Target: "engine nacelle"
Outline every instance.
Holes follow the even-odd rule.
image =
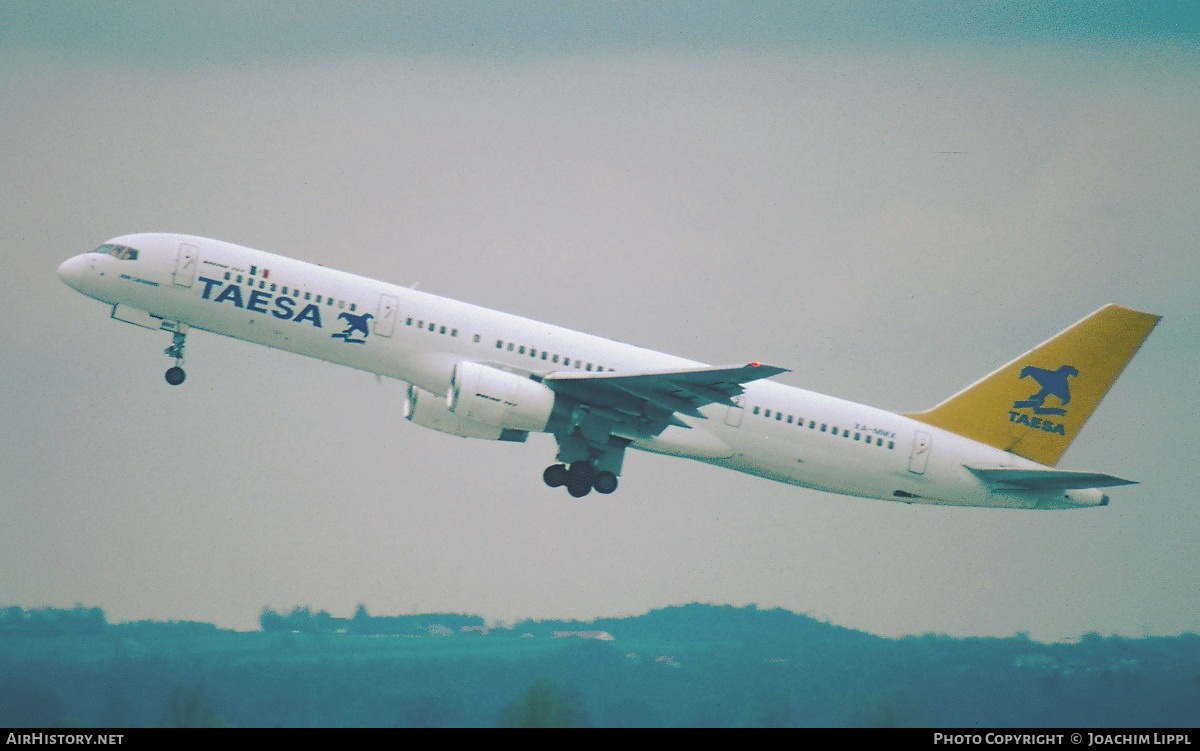
[[[446,399],[447,408],[455,415],[473,421],[511,430],[528,431],[542,431],[546,427],[554,407],[555,393],[542,383],[506,371],[472,362],[460,362],[455,365]]]
[[[515,431],[507,431],[502,428],[481,423],[464,418],[449,411],[445,398],[410,384],[405,398],[403,412],[406,419],[420,426],[462,437],[492,440],[524,440],[525,434],[515,435]]]

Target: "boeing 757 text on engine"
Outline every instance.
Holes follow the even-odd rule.
[[[628,447],[687,458],[786,483],[835,493],[911,503],[1033,509],[1068,509],[1108,504],[1103,488],[1133,482],[1102,473],[1055,468],[1061,456],[1161,317],[1109,304],[924,413],[899,414],[767,380],[786,369],[757,362],[713,366],[217,240],[180,234],[146,233],[119,237],[61,264],[58,275],[71,287],[110,306],[113,319],[172,333],[166,382],[176,386],[184,382],[184,348],[189,330],[197,329],[324,360],[408,383],[404,416],[420,426],[467,438],[524,442],[530,432],[549,432],[557,442],[557,460],[542,472],[545,483],[579,497],[616,490]]]

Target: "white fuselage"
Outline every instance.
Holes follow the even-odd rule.
[[[158,319],[320,359],[407,382],[435,395],[446,394],[455,364],[468,360],[538,373],[562,371],[626,373],[699,367],[697,362],[292,259],[210,239],[170,234],[142,234],[113,239],[140,249],[137,260],[124,260],[100,253],[86,253],[66,261],[59,272],[75,289],[114,306],[114,318],[127,311],[151,314],[150,326]],[[1101,504],[1105,499],[1096,489],[1042,492],[989,490],[964,464],[1035,468],[1042,465],[894,413],[767,380],[748,382],[736,408],[715,403],[701,409],[704,418],[679,416],[691,429],[671,426],[656,437],[630,436],[635,448],[693,459],[790,484],[844,494],[904,502],[1024,508],[1071,508]],[[352,325],[370,313],[371,336],[356,333]]]

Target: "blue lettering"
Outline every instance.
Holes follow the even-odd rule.
[[[1045,431],[1065,436],[1065,425],[1061,423],[1057,423],[1047,419],[1039,417],[1030,417],[1024,414],[1013,411],[1008,411],[1010,422],[1027,425]]]
[[[237,307],[264,314],[269,313],[280,320],[291,320],[295,322],[310,322],[314,328],[323,328],[319,305],[309,304],[297,314],[295,308],[297,302],[294,298],[286,296],[275,297],[269,292],[253,289],[249,292],[248,301],[243,300],[241,287],[233,283],[224,287],[212,300],[219,303],[228,301]],[[202,299],[210,299],[213,289],[222,285],[220,281],[205,277],[198,277],[205,286],[202,292]]]
[[[267,313],[266,305],[270,300],[272,296],[271,294],[261,290],[253,290],[249,296],[249,300],[246,306],[248,310],[261,313]]]
[[[276,309],[272,311],[272,315],[280,319],[285,320],[291,319],[295,312],[293,307],[296,301],[290,297],[282,296],[274,299],[274,305]]]
[[[238,285],[228,285],[215,300],[215,302],[222,302],[226,300],[231,300],[235,306],[241,308],[245,307],[242,300],[241,289]]]
[[[301,322],[307,320],[312,321],[312,325],[316,328],[322,328],[320,316],[320,308],[315,304],[309,304],[292,320],[295,322]]]
[[[210,299],[210,296],[213,286],[220,285],[221,281],[201,276],[198,280],[205,284],[205,288],[202,292],[202,299]]]

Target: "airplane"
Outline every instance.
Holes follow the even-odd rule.
[[[551,434],[557,442],[556,460],[543,471],[543,482],[577,497],[615,492],[628,448],[695,460],[784,483],[838,494],[914,504],[1032,509],[1073,509],[1108,505],[1104,488],[1135,483],[1104,473],[1057,468],[1058,461],[1161,317],[1110,303],[925,412],[896,413],[769,380],[787,369],[755,361],[722,366],[710,365],[219,240],[174,233],[140,233],[117,237],[61,263],[57,273],[68,286],[111,307],[111,318],[172,335],[165,381],[175,387],[185,382],[184,349],[189,331],[197,329],[335,363],[407,383],[402,414],[414,424],[460,437],[523,442],[533,431]]]

